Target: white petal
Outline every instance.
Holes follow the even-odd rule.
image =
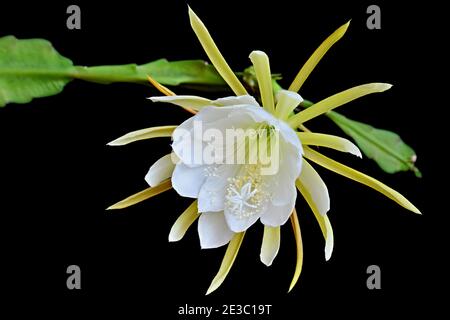
[[[208,179],[203,185],[199,193],[198,199],[199,201],[199,211],[202,212],[213,211],[211,212],[224,211],[224,202],[226,191],[225,186],[225,182],[219,181],[218,184],[214,183],[213,181]]]
[[[225,101],[225,103],[229,103],[234,100],[240,104],[232,105],[224,104],[223,107],[206,107],[201,110],[196,116],[202,116],[203,119],[211,121],[213,115],[217,120],[218,116],[217,112],[221,112],[223,118],[225,115],[229,117],[245,114],[250,115],[254,122],[264,122],[279,121],[268,112],[267,112],[261,107],[252,99],[246,96],[240,97],[229,97],[215,100],[220,102]],[[243,102],[248,102],[247,104],[243,104]]]
[[[238,166],[230,165],[222,165],[215,167],[211,166],[212,175],[207,178],[205,182],[202,186],[198,198],[198,203],[199,211],[202,212],[212,211],[215,212],[224,210],[224,206],[226,191],[226,187],[228,183],[228,178],[236,174]]]
[[[167,154],[155,162],[150,168],[146,176],[145,177],[145,181],[152,187],[153,187],[159,184],[164,180],[170,178],[174,170],[175,166],[171,158],[171,154]]]
[[[172,175],[172,184],[173,188],[177,191],[177,193],[184,197],[197,198],[201,187],[204,182],[206,177],[205,168],[204,166],[192,167],[188,167],[182,163],[178,163],[175,168]]]
[[[295,206],[296,196],[297,196],[296,189],[295,185],[289,190],[290,196],[290,201],[283,205],[277,206],[270,202],[267,208],[261,217],[261,222],[265,225],[274,227],[282,225],[286,223],[290,216]]]
[[[171,146],[173,151],[181,161],[186,164],[191,164],[193,163],[191,154],[186,154],[188,144],[193,142],[192,132],[193,128],[193,124],[195,120],[195,116],[188,119],[179,125],[174,131],[172,135],[172,139],[173,141]]]
[[[186,150],[186,148],[193,148],[196,131],[194,129],[196,123],[202,127],[197,130],[204,130],[204,126],[208,124],[228,117],[229,113],[234,109],[223,108],[210,106],[202,109],[194,116],[181,123],[174,131],[172,137],[173,139],[172,148],[174,152],[181,160],[184,163],[192,167],[194,163],[193,158],[194,154],[191,149]],[[183,152],[188,151],[190,152]]]
[[[185,132],[189,132],[193,129],[194,121],[200,121],[207,126],[209,123],[212,127],[212,123],[221,119],[236,117],[238,119],[242,118],[244,114],[251,116],[254,122],[258,123],[265,122],[274,126],[279,129],[283,139],[293,146],[297,152],[302,153],[302,146],[294,130],[283,121],[280,121],[267,112],[262,108],[256,105],[252,104],[254,102],[248,101],[249,104],[245,105],[238,105],[219,107],[207,106],[202,109],[194,116],[182,123],[174,132],[173,136],[176,137],[181,135],[176,132],[181,129]],[[247,100],[251,98],[241,97],[232,97],[224,98],[223,101],[242,100]],[[229,122],[235,128],[246,128],[243,126],[249,122],[246,121],[240,125]],[[174,150],[180,158],[182,158],[175,148]]]
[[[327,187],[323,180],[322,180],[320,176],[315,170],[307,161],[303,159],[302,170],[299,178],[306,190],[310,195],[318,210],[321,215],[325,215],[329,211],[330,207],[330,200]]]
[[[280,151],[280,156],[282,156],[282,160],[280,162],[280,167],[277,174],[267,177],[269,193],[271,194],[272,204],[279,206],[292,202],[291,198],[294,196],[292,192],[296,193],[295,188],[295,180],[300,175],[302,159],[300,154],[296,152],[292,152],[292,148],[285,148]]]
[[[295,185],[295,180],[291,180],[287,181],[286,180],[282,180],[278,182],[276,189],[271,187],[273,186],[269,186],[269,194],[272,194],[271,201],[272,205],[277,206],[283,206],[291,203],[294,201],[291,199],[296,199],[296,195],[297,193]],[[273,183],[274,187],[276,185]]]
[[[198,165],[198,162],[201,161],[201,154],[197,155],[198,160],[194,156],[194,146],[200,142],[200,152],[206,147],[207,143],[203,141],[204,135],[208,129],[220,130],[224,139],[226,135],[225,133],[226,129],[235,128],[245,128],[252,124],[252,121],[250,117],[235,113],[236,107],[218,107],[210,106],[204,108],[198,113],[184,122],[174,130],[172,148],[175,154],[180,158],[182,162],[189,166],[193,166]]]
[[[210,105],[212,106],[210,106],[206,107],[199,111],[194,117],[205,122],[210,122],[218,120],[228,116],[229,114],[235,110],[236,110],[236,107],[234,106],[219,107]]]
[[[247,113],[252,116],[253,120],[256,122],[267,122],[271,124],[278,121],[274,116],[265,110],[261,107],[257,107],[253,105],[247,105],[239,108],[240,110],[238,111]]]
[[[213,121],[211,120],[207,121],[203,119],[203,127],[204,131],[211,129],[215,129],[220,130],[223,134],[225,139],[226,130],[234,128],[237,129],[247,129],[255,124],[251,117],[247,114],[239,111],[240,108],[236,109],[235,107],[227,106],[222,107],[207,107],[210,108],[221,109],[226,112],[222,112],[223,115],[218,119]]]
[[[281,134],[285,140],[287,142],[301,154],[303,154],[303,149],[300,141],[296,133],[286,122],[282,121],[278,121],[277,127],[280,129]]]
[[[241,108],[225,106],[223,107],[207,107],[203,109],[195,116],[191,118],[174,131],[173,138],[172,148],[174,152],[181,160],[186,165],[192,167],[202,164],[211,164],[211,162],[204,163],[203,154],[207,147],[216,149],[219,148],[222,150],[222,157],[226,157],[226,146],[225,141],[227,138],[227,129],[235,128],[244,130],[251,127],[255,124],[251,117],[247,114],[240,112]],[[214,163],[221,163],[225,162],[226,158],[220,158]],[[207,136],[210,136],[209,140],[207,142]],[[253,108],[260,108],[258,107],[250,106]],[[217,139],[218,136],[222,139]]]
[[[239,217],[233,213],[225,207],[225,212],[224,210],[226,221],[230,229],[235,232],[241,232],[246,230],[252,225],[260,218],[260,214],[255,214],[251,216],[247,217]]]
[[[280,130],[280,133],[283,139],[290,144],[301,153],[303,153],[301,144],[299,140],[295,131],[285,122],[279,120],[269,113],[262,108],[256,108],[252,106],[243,106],[240,111],[241,113],[245,113],[249,114],[253,118],[255,122],[266,122]]]
[[[291,202],[291,198],[296,195],[291,194],[293,193],[296,178],[300,175],[301,169],[302,157],[300,153],[288,143],[285,141],[280,141],[280,147],[279,154],[281,158],[278,170],[275,174],[264,177],[268,187],[268,191],[271,196],[272,203],[277,206],[281,206]]]
[[[213,102],[214,105],[220,106],[224,106],[245,105],[253,105],[259,107],[261,107],[260,106],[253,96],[248,95],[245,95],[241,96],[232,96],[228,97],[220,98],[214,101]]]
[[[228,243],[235,234],[229,228],[226,222],[223,212],[206,212],[201,214],[198,224],[198,231],[200,240],[201,248],[203,249],[216,248],[224,245]]]

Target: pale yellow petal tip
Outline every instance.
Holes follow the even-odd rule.
[[[109,146],[121,146],[124,144],[121,141],[121,139],[116,139],[112,141],[111,141],[105,145]]]
[[[363,85],[361,86],[366,86],[369,88],[370,88],[371,93],[376,92],[383,92],[388,90],[392,88],[393,85],[388,83],[376,82],[372,82],[374,83],[368,83],[367,85]]]
[[[256,57],[268,57],[266,53],[262,51],[258,50],[255,50],[250,53],[249,57],[251,60]]]
[[[325,249],[325,260],[328,261],[329,261],[332,255],[332,249],[330,250]]]
[[[117,203],[115,204],[114,204],[106,208],[105,210],[109,210],[107,211],[112,210],[121,209],[121,208]]]
[[[148,97],[145,99],[151,100],[153,102],[164,102],[169,101],[169,102],[172,100],[167,99],[167,96],[151,96],[153,97]]]
[[[294,287],[295,287],[297,283],[300,278],[300,272],[297,276],[296,274],[292,280],[287,293],[290,293]]]
[[[193,19],[195,19],[199,20],[198,16],[196,14],[191,8],[188,4],[188,12],[191,23]]]
[[[325,248],[325,260],[328,261],[330,260],[333,252],[334,246],[334,241],[333,236],[331,236],[331,240],[327,239],[326,241]],[[330,231],[332,232],[331,229]]]
[[[289,288],[287,293],[290,293],[295,286],[296,284],[296,282],[295,282],[291,283],[291,284]]]
[[[411,206],[413,207],[408,209],[414,213],[421,215],[422,215],[422,213],[419,209],[414,206]]]
[[[298,103],[303,102],[303,98],[296,92],[288,90],[282,89],[278,91],[277,98],[279,101],[279,97],[283,96],[283,95],[288,97],[293,100],[297,100],[300,102]]]
[[[180,238],[182,237],[177,236],[172,233],[172,230],[169,234],[168,239],[169,242],[176,242],[182,239]]]
[[[342,25],[336,30],[334,34],[336,34],[339,38],[339,39],[344,36],[348,29],[350,25],[351,19],[350,20],[346,22],[346,23]]]
[[[205,295],[208,295],[215,291],[218,287],[214,285],[211,285],[208,289]]]
[[[352,19],[351,19],[345,23],[342,27],[345,28],[345,32],[347,30],[350,25]]]
[[[274,259],[272,259],[263,254],[260,254],[260,259],[262,263],[268,267],[270,267],[272,264]]]
[[[191,8],[188,4],[188,11],[189,19],[191,26],[194,30],[195,33],[195,24],[197,24],[203,26],[204,26],[203,22],[201,20],[197,15]]]
[[[349,150],[349,154],[350,153],[353,155],[357,156],[357,157],[362,159],[362,154],[359,148],[352,144],[352,146]]]
[[[384,83],[378,83],[380,92],[383,92],[388,90],[392,88],[393,85],[392,84]]]
[[[406,209],[416,214],[422,215],[421,211],[415,206],[405,198],[402,204],[400,205],[402,206]]]

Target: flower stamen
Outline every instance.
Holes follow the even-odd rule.
[[[240,219],[248,218],[258,214],[262,211],[268,199],[267,195],[264,191],[262,180],[260,176],[255,175],[254,170],[255,165],[248,165],[245,173],[247,174],[227,179],[229,183],[226,189],[226,207],[232,214],[237,216]]]

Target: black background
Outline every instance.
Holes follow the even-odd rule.
[[[339,109],[349,117],[398,132],[418,153],[417,164],[425,177],[418,179],[410,172],[391,175],[384,173],[370,159],[359,160],[327,150],[328,154],[385,182],[405,195],[423,211],[423,216],[413,215],[370,189],[318,168],[329,188],[332,204],[329,216],[335,231],[335,250],[330,261],[324,262],[322,235],[311,213],[302,199],[297,200],[304,246],[304,265],[300,281],[290,294],[286,293],[294,270],[295,248],[290,226],[282,227],[282,248],[272,267],[266,268],[258,259],[263,226],[257,225],[248,232],[235,265],[223,285],[209,297],[204,295],[221,262],[225,248],[201,251],[194,227],[180,243],[167,243],[167,236],[173,222],[190,202],[171,191],[121,212],[105,212],[107,206],[147,186],[143,178],[152,163],[170,150],[169,140],[163,139],[142,142],[123,147],[107,147],[106,143],[127,132],[155,125],[179,123],[190,116],[180,109],[151,103],[144,98],[158,93],[150,87],[130,84],[99,85],[77,81],[70,83],[60,95],[38,99],[27,105],[9,105],[0,111],[1,177],[2,283],[1,288],[8,303],[19,302],[23,307],[14,310],[51,313],[63,307],[60,318],[78,312],[86,314],[89,307],[101,312],[137,311],[150,318],[176,319],[178,307],[185,304],[214,306],[224,304],[273,304],[272,315],[261,319],[310,318],[334,315],[363,318],[375,315],[414,314],[418,311],[436,312],[446,276],[445,252],[441,247],[445,238],[438,218],[447,214],[435,175],[439,150],[436,145],[444,141],[434,117],[443,106],[433,99],[439,91],[434,76],[443,72],[443,67],[432,66],[443,52],[434,45],[440,40],[438,14],[442,9],[430,2],[416,6],[407,2],[374,2],[382,8],[382,30],[368,30],[366,8],[373,2],[345,3],[314,1],[234,2],[188,1],[206,24],[233,70],[242,70],[249,65],[248,54],[255,49],[263,50],[270,56],[272,71],[284,74],[281,85],[288,86],[300,67],[325,37],[351,18],[351,26],[345,37],[331,49],[304,85],[301,95],[315,101],[352,86],[368,82],[388,82],[395,85],[389,92],[364,98]],[[0,36],[12,34],[19,38],[46,38],[63,55],[72,59],[76,65],[143,63],[163,57],[169,60],[207,58],[189,26],[186,1],[120,1],[116,3],[87,1],[31,2],[14,1],[0,4]],[[82,289],[70,291],[66,288],[66,267],[72,264],[80,265],[82,272]],[[66,29],[66,7],[74,2],[81,7],[82,30]],[[366,268],[373,263],[381,267],[381,290],[368,290]],[[341,134],[337,128],[324,119],[310,123],[312,130]],[[180,88],[173,88],[179,94],[193,92]]]

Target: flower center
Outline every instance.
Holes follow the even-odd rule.
[[[255,215],[261,212],[265,205],[268,198],[267,194],[264,190],[266,189],[263,181],[258,173],[260,169],[258,165],[246,165],[244,169],[245,174],[228,179],[228,184],[226,190],[226,206],[228,210],[239,218],[242,219]]]

